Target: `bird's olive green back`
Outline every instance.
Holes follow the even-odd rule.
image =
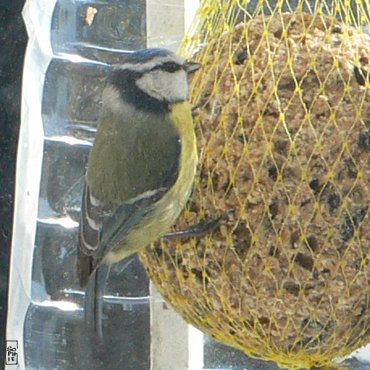
[[[170,186],[176,181],[178,174],[178,168],[181,152],[181,142],[179,138],[178,120],[182,121],[181,114],[174,115],[170,113],[160,114],[155,114],[140,112],[133,114],[117,116],[109,111],[104,111],[100,119],[99,127],[94,146],[90,155],[87,179],[90,188],[94,190],[93,196],[107,204],[121,204],[146,192],[156,189],[166,188]],[[189,112],[183,116],[188,120],[190,115],[189,124],[192,130],[192,122],[189,107],[186,103],[185,111]]]

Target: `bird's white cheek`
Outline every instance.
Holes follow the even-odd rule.
[[[187,100],[188,90],[187,76],[185,71],[181,70],[171,74],[166,73],[167,81],[166,80],[167,93],[170,98],[167,100],[174,102]]]
[[[157,75],[154,72],[145,74],[140,78],[136,81],[136,84],[140,90],[141,90],[148,95],[154,98],[159,100],[163,100],[163,93],[161,90],[161,85],[158,81]]]
[[[153,71],[143,75],[136,83],[139,88],[144,92],[149,95],[159,100],[171,102],[183,101],[187,99],[188,91],[187,77],[185,71],[180,70],[180,71],[173,73],[169,73],[164,71],[158,70]]]

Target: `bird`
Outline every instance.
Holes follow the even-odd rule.
[[[114,65],[103,90],[102,103],[94,144],[89,154],[82,197],[77,254],[77,272],[80,286],[86,290],[84,307],[86,324],[99,338],[103,339],[103,300],[105,285],[111,266],[149,245],[163,236],[171,227],[185,206],[192,190],[198,159],[191,104],[188,100],[189,76],[200,68],[200,63],[185,60],[169,50],[161,48],[148,48],[132,52],[118,65]]]

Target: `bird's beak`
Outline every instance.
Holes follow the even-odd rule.
[[[185,72],[186,70],[187,74],[191,74],[197,71],[201,66],[201,64],[197,62],[187,61],[186,61],[184,65],[185,67]]]

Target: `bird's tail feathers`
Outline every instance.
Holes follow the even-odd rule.
[[[86,288],[85,301],[84,306],[85,320],[85,324],[89,332],[98,337],[102,342],[103,338],[103,307],[106,281],[109,273],[110,266],[104,263],[94,270],[89,279]]]

